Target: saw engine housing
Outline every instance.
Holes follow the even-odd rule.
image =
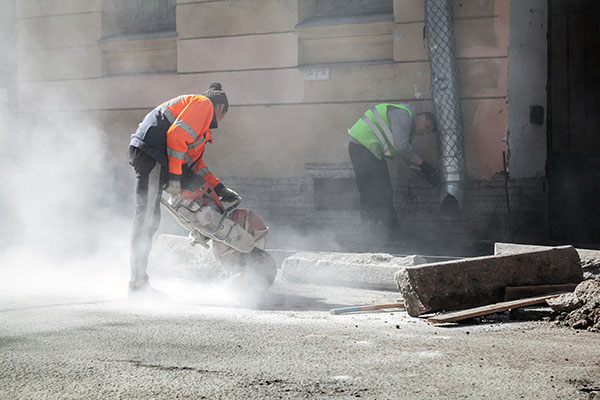
[[[190,240],[193,245],[198,244],[211,249],[216,259],[229,269],[237,272],[243,284],[266,288],[270,287],[276,275],[277,270],[275,262],[265,250],[266,246],[266,237],[269,230],[262,218],[254,211],[238,207],[242,199],[226,206],[208,183],[205,183],[195,190],[182,190],[181,195],[175,198],[161,199],[163,205],[181,226],[189,231]],[[212,247],[208,244],[212,239]]]

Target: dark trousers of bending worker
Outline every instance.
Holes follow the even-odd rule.
[[[135,207],[133,223],[130,241],[130,280],[129,285],[130,289],[137,289],[147,287],[149,278],[146,272],[149,255],[151,250],[153,237],[158,229],[160,222],[160,201],[163,186],[166,181],[166,170],[151,157],[136,147],[130,146],[129,151],[130,164],[134,167],[136,180],[135,189]]]
[[[354,169],[356,182],[360,197],[361,222],[373,233],[379,233],[383,235],[389,235],[391,231],[397,224],[397,219],[396,212],[393,205],[393,191],[390,177],[386,161],[377,159],[368,149],[361,145],[351,142],[349,144],[349,155]]]

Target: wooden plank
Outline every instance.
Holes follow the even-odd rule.
[[[568,283],[566,284],[547,285],[525,286],[521,286],[505,287],[504,297],[504,301],[508,301],[554,293],[561,291],[572,292],[579,283]]]
[[[404,302],[397,302],[399,303],[383,304],[375,305],[353,306],[346,307],[340,308],[335,308],[330,310],[330,313],[336,315],[353,312],[371,311],[384,309],[397,308],[404,308]]]
[[[442,323],[453,322],[484,315],[488,315],[494,313],[527,306],[543,303],[548,299],[556,297],[567,292],[561,292],[547,295],[517,300],[508,301],[459,311],[431,317],[427,319],[428,322],[433,323]]]

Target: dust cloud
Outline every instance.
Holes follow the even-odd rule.
[[[134,203],[133,193],[135,181],[133,170],[127,163],[127,148],[113,148],[108,137],[116,132],[106,132],[97,122],[70,112],[33,112],[28,110],[21,113],[18,124],[13,117],[17,113],[4,102],[0,114],[0,126],[4,127],[0,137],[0,147],[3,151],[0,160],[4,189],[0,194],[0,303],[3,295],[27,298],[66,298],[76,301],[88,301],[126,298],[129,278],[129,239]],[[183,279],[166,264],[160,274],[149,264],[149,272],[152,285],[165,293],[164,297],[147,300],[169,303],[232,305],[240,303],[226,280]],[[162,223],[155,239],[162,233],[169,232],[187,236],[187,232],[177,226],[169,214],[162,210]],[[156,261],[158,248],[154,246],[150,261]],[[189,267],[200,271],[207,265],[196,265]]]
[[[67,113],[28,113],[15,122],[14,109],[10,112],[4,107],[0,145],[6,154],[0,161],[5,191],[0,194],[1,213],[0,224],[2,235],[0,239],[0,291],[15,292],[24,295],[106,292],[113,295],[126,288],[128,269],[128,245],[129,219],[124,211],[132,208],[125,205],[115,189],[117,177],[112,174],[121,157],[108,152],[105,132],[90,123],[77,122]]]
[[[80,300],[103,299],[117,299],[126,297],[129,277],[129,238],[133,208],[134,177],[132,168],[127,165],[126,148],[117,154],[108,144],[108,133],[86,120],[75,121],[68,113],[46,113],[21,123],[16,134],[2,133],[2,149],[11,149],[1,162],[5,188],[0,195],[2,214],[0,221],[2,236],[0,242],[0,293],[36,297],[60,296]],[[201,282],[191,279],[181,279],[175,274],[169,275],[168,266],[164,266],[162,274],[153,274],[153,268],[149,269],[151,283],[167,296],[151,300],[191,304],[235,304],[237,300],[225,282]],[[162,221],[172,224],[171,217],[162,210]],[[155,245],[151,261],[155,260],[157,249]],[[129,193],[123,193],[123,186]]]

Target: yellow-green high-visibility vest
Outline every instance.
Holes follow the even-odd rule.
[[[348,130],[348,134],[354,138],[376,156],[379,160],[383,159],[383,156],[394,158],[399,155],[395,148],[390,124],[387,118],[387,111],[388,107],[393,107],[402,109],[408,112],[412,120],[413,114],[409,108],[403,105],[391,104],[379,104],[364,113],[358,121]]]

